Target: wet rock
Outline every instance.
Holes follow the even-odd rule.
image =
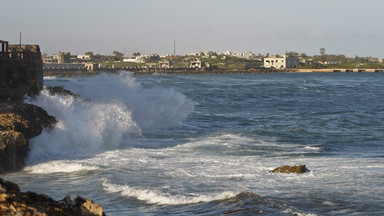
[[[280,167],[273,169],[275,170],[269,171],[272,173],[294,173],[301,174],[309,171],[306,167],[306,165],[297,165],[291,166],[287,165],[285,166]]]
[[[18,101],[2,101],[0,104],[0,173],[10,172],[19,170],[24,167],[24,161],[27,156],[28,148],[28,140],[36,136],[40,135],[44,128],[51,128],[56,122],[55,118],[47,114],[47,112],[41,108],[30,104],[26,104]]]
[[[10,182],[8,182],[0,178],[0,215],[34,215],[38,216],[42,215],[73,216],[104,216],[105,214],[101,206],[86,198],[84,199],[79,196],[76,197],[73,201],[68,194],[63,200],[57,201],[44,194],[39,194],[32,192],[21,193],[17,184]]]
[[[79,95],[68,90],[62,87],[54,86],[56,87],[44,87],[44,89],[48,90],[51,95],[57,94],[67,96],[65,95],[69,95],[75,98],[79,98]]]

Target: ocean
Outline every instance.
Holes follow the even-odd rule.
[[[122,71],[120,75],[103,74],[92,77],[45,77],[45,86],[61,86],[78,94],[79,98],[60,95],[51,95],[44,89],[38,97],[25,100],[41,107],[58,119],[56,126],[31,140],[29,156],[24,170],[1,177],[19,184],[22,190],[46,194],[58,200],[67,195],[88,197],[103,206],[107,215],[384,215],[384,73],[290,73],[213,75],[166,75],[136,76]],[[285,174],[268,172],[279,166],[305,164],[310,172],[302,174]]]

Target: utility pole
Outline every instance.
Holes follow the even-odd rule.
[[[176,56],[176,40],[174,40],[174,56]]]
[[[21,35],[22,35],[20,31],[20,35],[19,42],[21,48]]]

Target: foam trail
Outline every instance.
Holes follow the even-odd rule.
[[[29,99],[25,102],[34,104],[43,108],[51,115],[56,117],[58,122],[52,130],[44,132],[39,136],[31,140],[31,150],[28,161],[31,164],[43,161],[62,159],[72,159],[89,156],[119,147],[124,143],[129,142],[130,138],[141,136],[142,132],[154,130],[164,127],[170,127],[180,124],[193,109],[193,103],[182,94],[170,89],[155,88],[151,89],[145,89],[129,74],[114,76],[104,74],[96,77],[80,80],[82,79],[72,81],[65,87],[87,99],[58,95],[50,95],[47,90],[42,90],[40,95],[34,99]]]
[[[24,170],[31,173],[36,174],[41,174],[60,173],[68,173],[82,171],[88,171],[100,169],[98,167],[87,165],[85,165],[71,161],[65,160],[67,161],[52,161],[31,166],[26,167]]]
[[[144,201],[150,204],[167,205],[180,205],[200,203],[204,202],[206,203],[211,202],[217,200],[222,200],[237,196],[241,192],[223,192],[219,194],[215,195],[186,196],[178,195],[174,195],[152,191],[145,189],[136,188],[130,187],[126,185],[123,186],[109,183],[106,181],[102,184],[105,190],[110,193],[119,193],[123,196],[129,197],[133,197],[139,200]]]

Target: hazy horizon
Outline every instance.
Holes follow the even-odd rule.
[[[173,54],[173,44],[176,40],[176,53],[180,55],[197,52],[201,50],[223,52],[228,50],[266,54],[281,54],[286,50],[318,56],[320,48],[325,48],[327,54],[343,54],[349,57],[360,56],[368,56],[384,58],[384,29],[380,28],[384,16],[381,10],[384,6],[384,2],[377,0],[362,1],[356,0],[316,0],[312,1],[298,0],[287,1],[283,0],[267,1],[237,0],[239,1],[219,0],[202,1],[160,0],[127,1],[119,0],[111,2],[97,0],[69,1],[50,1],[46,0],[32,1],[23,0],[19,1],[2,1],[1,20],[7,21],[1,24],[0,33],[0,40],[5,40],[11,43],[19,43],[19,33],[22,32],[22,44],[39,44],[43,53],[53,54],[63,50],[76,54],[83,54],[88,51],[110,56],[115,49],[130,57],[134,52],[147,53],[156,53],[162,55]]]

